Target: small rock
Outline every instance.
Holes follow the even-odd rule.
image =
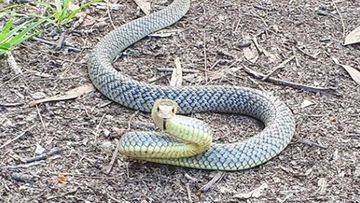
[[[36,110],[32,110],[34,111],[31,111],[25,119],[25,120],[29,122],[30,121],[34,121],[32,120],[36,119],[38,114]]]
[[[41,92],[37,92],[32,94],[31,93],[31,97],[34,99],[41,99],[46,97],[47,95],[45,93]]]
[[[104,151],[109,152],[111,152],[113,149],[113,145],[111,141],[103,141],[101,145],[101,147]]]
[[[355,167],[354,176],[354,177],[359,178],[360,178],[360,164],[359,164]]]
[[[109,136],[111,132],[109,130],[105,129],[103,129],[103,132],[106,138],[107,137]]]
[[[5,128],[11,127],[14,126],[13,122],[10,122],[12,121],[5,117],[0,117],[0,125],[4,127]]]
[[[35,154],[37,155],[42,154],[44,153],[46,149],[41,146],[42,145],[36,144]]]

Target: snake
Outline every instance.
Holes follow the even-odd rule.
[[[125,107],[143,112],[151,112],[156,102],[164,99],[174,101],[177,106],[177,113],[187,115],[195,113],[207,112],[220,113],[225,115],[234,114],[244,115],[255,118],[264,124],[264,128],[254,136],[232,143],[210,143],[198,154],[191,154],[185,157],[181,156],[178,157],[167,151],[167,147],[176,146],[179,141],[169,136],[163,136],[163,132],[129,132],[121,137],[120,151],[134,150],[134,158],[157,163],[198,169],[211,170],[237,171],[252,168],[268,161],[283,151],[291,141],[295,133],[295,120],[291,109],[273,93],[252,88],[233,85],[205,85],[171,86],[152,84],[136,80],[114,68],[113,62],[125,49],[154,32],[169,26],[180,20],[190,10],[190,0],[174,0],[164,8],[126,23],[114,29],[101,38],[88,55],[87,61],[89,77],[96,89],[111,100]],[[150,154],[156,149],[160,152],[153,158],[140,156],[137,149],[143,149],[142,154]],[[189,120],[194,129],[202,128],[200,124]],[[190,134],[195,130],[190,130],[187,136],[196,139],[197,134]],[[182,128],[175,123],[175,132],[177,127]],[[178,132],[184,129],[177,129]]]

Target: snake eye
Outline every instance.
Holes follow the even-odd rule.
[[[175,113],[175,108],[172,108],[172,113]]]
[[[159,113],[160,111],[160,107],[158,105],[157,110]]]

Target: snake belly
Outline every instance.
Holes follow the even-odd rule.
[[[295,131],[295,122],[291,110],[279,99],[267,93],[254,89],[235,86],[191,86],[175,87],[156,85],[150,85],[146,83],[134,80],[114,68],[112,62],[123,50],[153,32],[168,26],[176,22],[186,14],[190,6],[190,0],[174,0],[170,5],[161,10],[137,19],[121,26],[110,32],[102,38],[88,57],[88,70],[91,81],[99,91],[110,99],[126,107],[145,112],[150,112],[155,101],[159,99],[170,99],[178,102],[180,114],[188,114],[196,112],[215,112],[247,115],[255,118],[263,122],[265,126],[263,130],[254,136],[240,142],[228,144],[221,144],[215,143],[205,152],[199,155],[183,158],[161,159],[146,160],[164,164],[203,169],[232,171],[246,169],[262,164],[279,154],[290,143]],[[140,145],[144,143],[140,141],[131,144]],[[145,132],[135,132],[141,135]],[[159,147],[165,143],[159,142]],[[152,143],[152,140],[145,140]]]

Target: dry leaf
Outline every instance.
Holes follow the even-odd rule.
[[[351,67],[351,66],[339,64],[342,67],[348,72],[351,77],[356,83],[360,85],[360,72],[356,69]]]
[[[150,14],[151,8],[151,4],[150,0],[134,0],[135,2],[146,15]]]
[[[339,65],[340,66],[346,70],[350,76],[356,83],[360,85],[360,71],[359,71],[356,69],[350,66],[346,65],[340,64],[337,58],[333,57],[331,57],[335,64]]]
[[[249,61],[253,63],[255,63],[257,61],[258,57],[257,51],[255,51],[249,47],[244,47],[246,48],[243,48],[244,57]]]
[[[356,28],[348,34],[345,38],[344,46],[345,45],[353,44],[357,43],[360,43],[360,26]]]
[[[180,61],[181,60],[177,57],[176,56],[174,63],[175,61],[175,69],[173,70],[170,82],[170,86],[181,86],[182,84],[182,69]]]
[[[37,100],[30,102],[30,106],[34,106],[41,103],[45,102],[54,101],[58,101],[74,99],[80,96],[91,92],[95,90],[95,87],[90,83],[83,85],[75,88],[64,93],[66,94],[63,95],[59,95],[46,98]]]
[[[262,185],[250,192],[244,193],[239,193],[234,195],[233,198],[244,199],[248,199],[254,197],[254,198],[258,198],[263,194],[264,190],[268,188],[268,187],[267,183],[263,183]]]
[[[315,104],[312,102],[312,101],[304,99],[301,105],[301,108],[305,108],[310,106]]]
[[[318,181],[319,190],[317,191],[321,194],[323,194],[326,190],[327,185],[328,185],[326,178],[320,178]]]
[[[68,183],[68,179],[67,176],[63,175],[64,174],[59,174],[56,179],[57,181],[57,183],[62,184],[64,185]]]

